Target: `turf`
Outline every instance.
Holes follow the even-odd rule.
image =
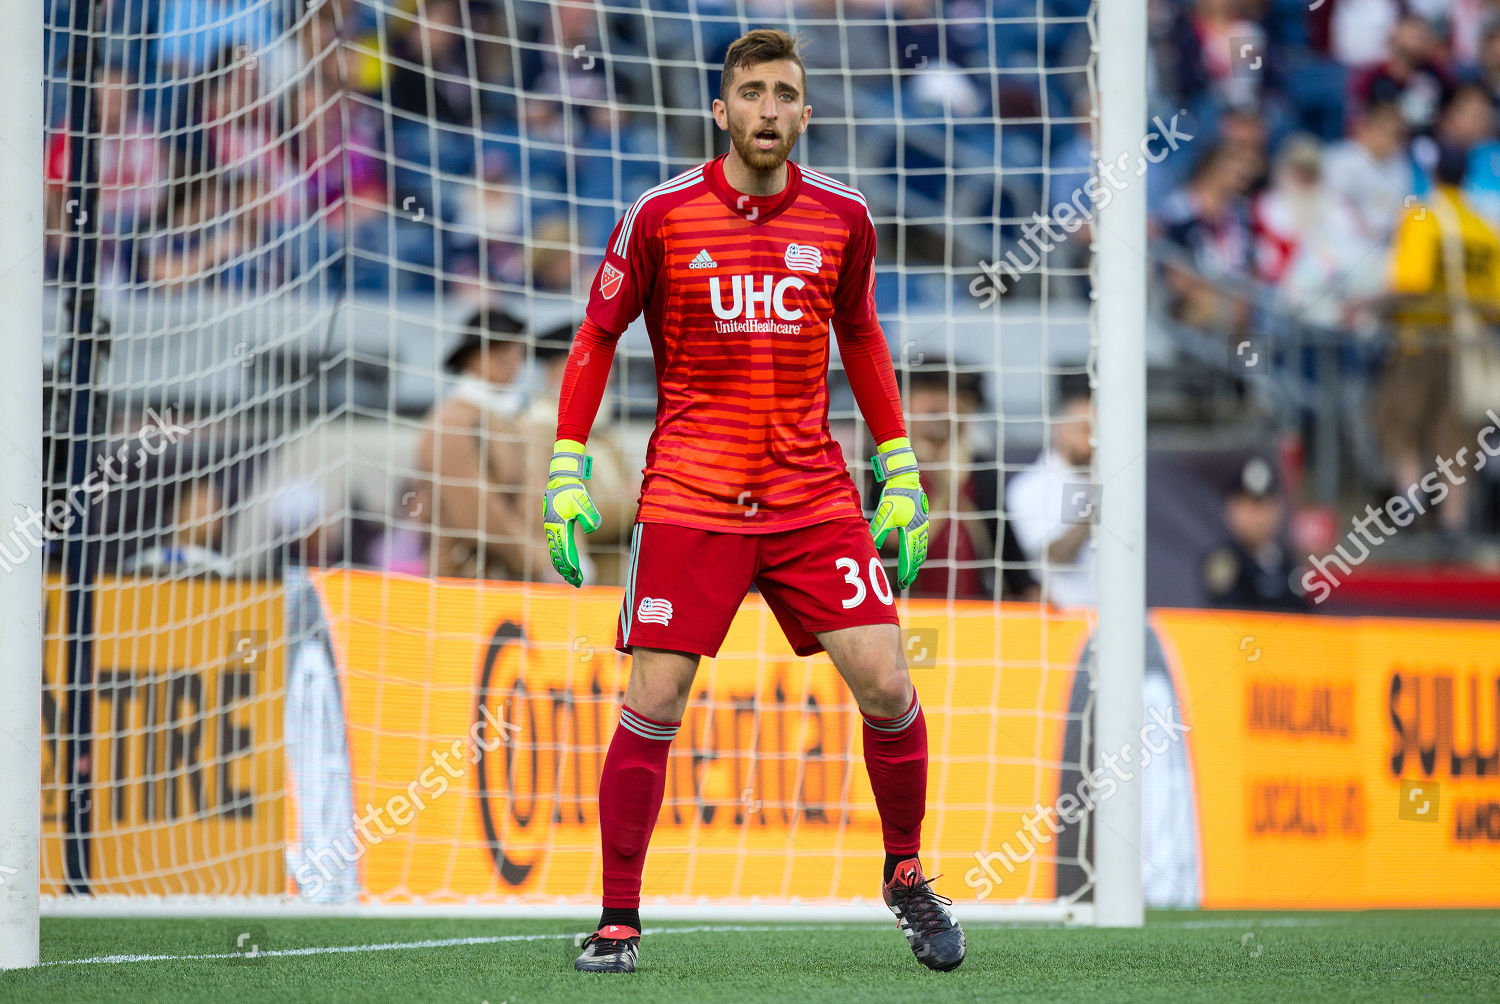
[[[1160,1000],[1500,1000],[1500,913],[1446,911],[1358,913],[1152,913],[1143,931],[968,925],[969,955],[959,971],[932,974],[917,964],[893,925],[790,925],[782,924],[662,925],[644,939],[640,972],[631,977],[574,974],[572,937],[584,923],[553,920],[308,919],[48,919],[43,922],[42,956],[48,962],[116,955],[170,956],[151,960],[50,965],[0,975],[0,1000],[421,1000],[482,1002],[656,1000],[936,1001],[1017,999]],[[373,945],[519,936],[535,939],[375,950]],[[273,953],[256,958],[182,958],[234,953],[238,941]],[[279,953],[351,945],[346,952]]]

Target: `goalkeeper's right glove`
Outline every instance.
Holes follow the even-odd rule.
[[[584,453],[584,443],[560,439],[556,444],[549,471],[549,477],[544,496],[544,529],[554,567],[563,578],[576,587],[582,585],[582,574],[579,564],[577,547],[573,534],[573,522],[581,522],[586,532],[594,532],[601,524],[602,518],[583,483],[590,478],[592,462]]]

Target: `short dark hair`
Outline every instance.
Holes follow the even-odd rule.
[[[982,374],[968,370],[955,370],[946,359],[927,357],[922,367],[907,369],[906,376],[910,390],[933,390],[951,394],[959,398],[968,398],[976,408],[983,408],[987,401],[984,391]]]
[[[774,61],[789,60],[798,66],[802,73],[804,93],[806,89],[807,72],[800,53],[804,43],[800,36],[794,36],[778,29],[755,29],[743,35],[730,44],[726,52],[721,78],[720,99],[727,101],[732,72],[739,67]]]
[[[496,305],[486,305],[475,309],[464,322],[459,340],[445,357],[444,368],[453,373],[460,373],[473,355],[488,345],[511,344],[524,347],[526,343],[524,322],[503,307]]]
[[[545,362],[569,356],[575,335],[580,326],[579,322],[566,320],[544,330],[534,338],[534,354],[537,361]]]
[[[1440,145],[1434,172],[1439,184],[1458,187],[1464,184],[1468,170],[1469,152],[1467,148],[1454,144],[1445,143]]]
[[[1404,115],[1398,102],[1384,99],[1375,99],[1366,104],[1360,113],[1360,118],[1367,120],[1371,118],[1393,116],[1401,119],[1404,123]]]
[[[1208,177],[1223,164],[1229,162],[1233,156],[1232,152],[1221,144],[1205,149],[1190,169],[1188,179],[1190,184],[1196,184]]]
[[[1054,416],[1060,416],[1076,404],[1090,405],[1093,400],[1093,392],[1088,374],[1080,372],[1068,372],[1059,375],[1056,379],[1052,401],[1052,409]]]
[[[1464,100],[1473,97],[1477,97],[1493,108],[1494,101],[1487,87],[1476,81],[1465,81],[1460,83],[1442,100],[1439,111],[1440,116],[1445,115]]]

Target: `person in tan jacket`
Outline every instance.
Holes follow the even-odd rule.
[[[513,387],[526,361],[525,323],[500,307],[477,309],[465,325],[463,335],[445,361],[445,368],[458,377],[450,392],[430,410],[415,452],[413,482],[405,513],[425,522],[428,529],[428,571],[442,577],[523,579],[536,544],[526,533],[525,511],[532,507],[525,471],[525,433],[521,415],[526,397]],[[540,548],[542,564],[549,564],[544,546]]]

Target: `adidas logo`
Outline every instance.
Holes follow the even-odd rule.
[[[717,264],[709,255],[706,249],[701,249],[690,263],[688,267],[692,269],[716,268]]]

